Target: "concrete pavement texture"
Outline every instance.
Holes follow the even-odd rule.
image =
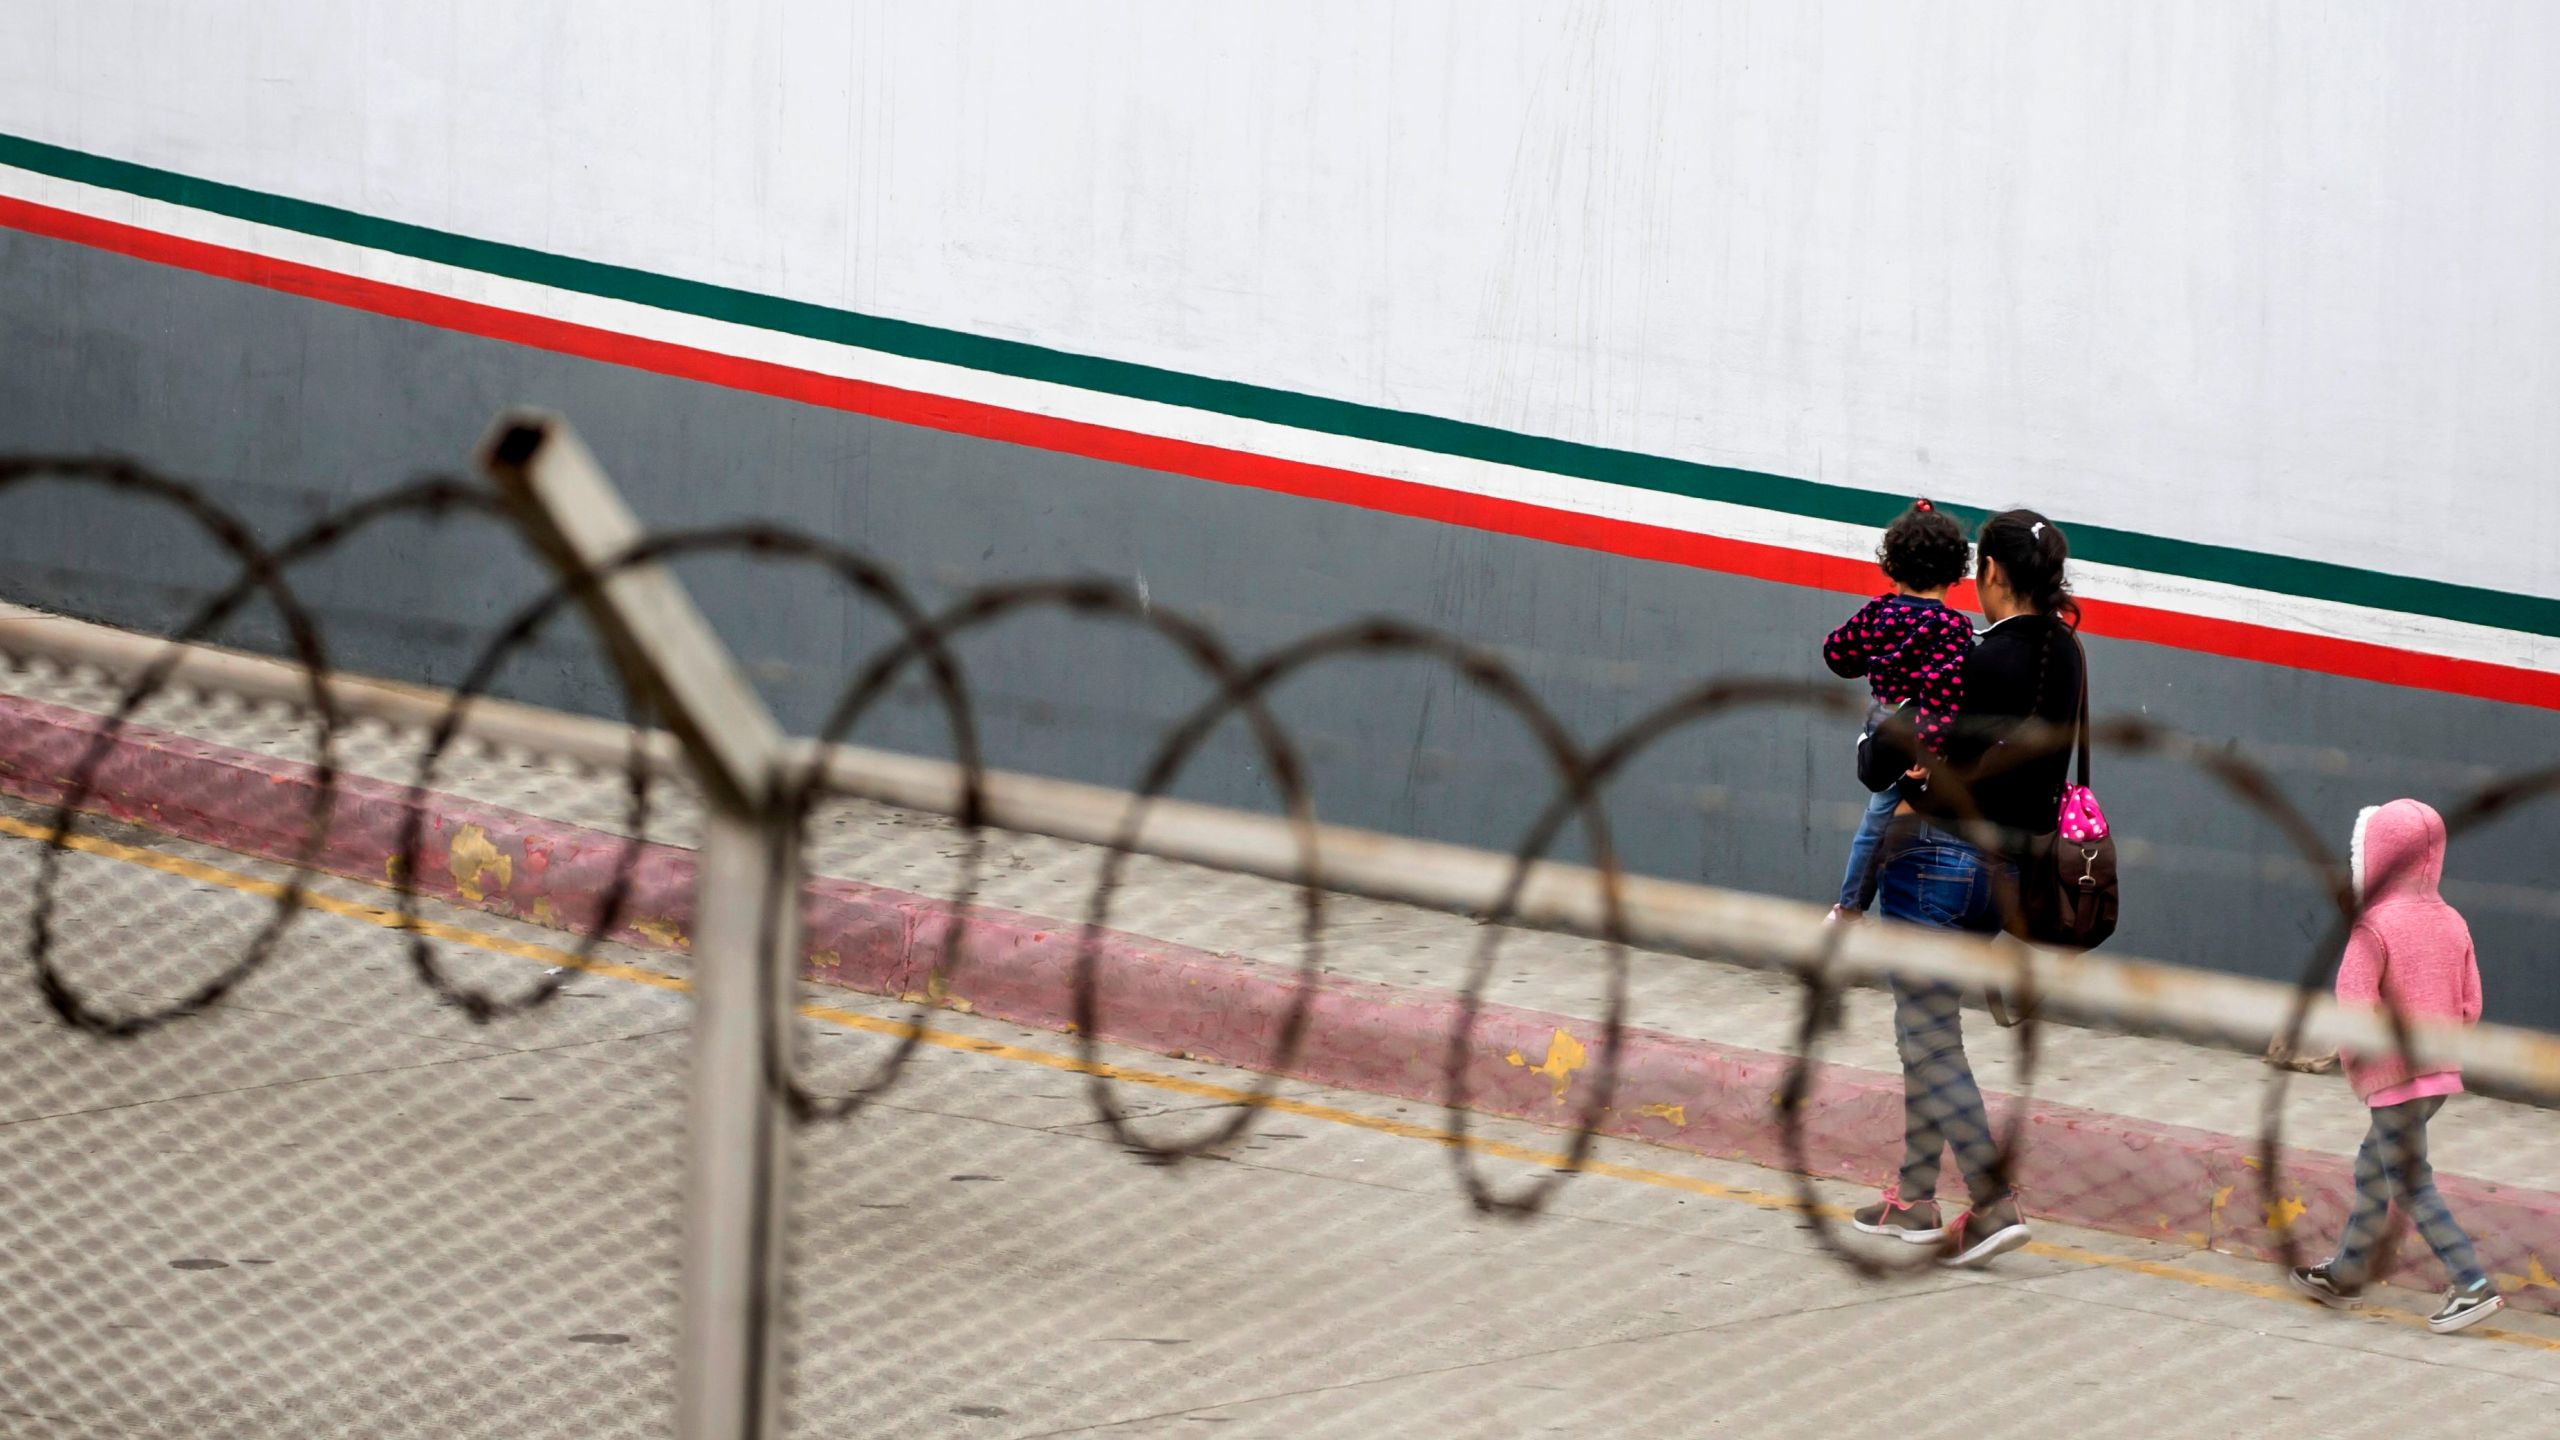
[[[1922,1436],[2396,1436],[2447,1426],[2536,1434],[2560,1402],[2560,1321],[2512,1312],[2458,1338],[2427,1335],[2414,1296],[2386,1295],[2351,1317],[2285,1297],[2264,1264],[2043,1224],[2037,1246],[1978,1274],[1918,1269],[1871,1280],[1842,1265],[1787,1205],[1785,1176],[1615,1139],[1534,1219],[1496,1219],[1463,1202],[1428,1105],[1292,1082],[1244,1138],[1212,1159],[1152,1165],[1096,1121],[1088,1087],[1105,1077],[1148,1139],[1194,1136],[1227,1116],[1254,1074],[1108,1046],[1108,1077],[1084,1073],[1056,1034],[945,1013],[895,1089],[853,1119],[797,1132],[790,1299],[793,1433],[856,1436],[1508,1436],[1512,1434],[1818,1436],[1879,1429]],[[39,1002],[19,952],[1,977],[5,1224],[0,1436],[646,1436],[667,1432],[688,1000],[681,956],[607,944],[535,1013],[478,1025],[419,985],[377,888],[325,878],[268,963],[216,1008],[119,1041],[70,1031]],[[103,1011],[143,1015],[218,970],[269,917],[276,866],[105,822],[59,864],[51,926],[62,975]],[[804,991],[804,1078],[819,1089],[850,1085],[880,1063],[907,1007],[814,984]],[[567,956],[555,930],[435,904],[439,956],[458,979],[512,994]],[[1488,1119],[1472,1155],[1506,1191],[1551,1175],[1565,1140],[1553,1127]],[[0,934],[23,935],[42,849],[35,809],[0,806]]]
[[[2129,1234],[2269,1258],[2286,1232],[2317,1245],[2342,1217],[2363,1112],[2336,1077],[2283,1079],[2248,1056],[2161,1039],[2055,1025],[2043,1028],[2021,1173],[2038,1212]],[[929,985],[963,845],[946,822],[889,807],[835,802],[814,821],[810,967],[822,979],[1057,1029],[1072,1017],[1076,926],[1103,858],[1096,848],[1002,832],[991,839],[963,968]],[[1129,862],[1102,959],[1102,1035],[1160,1051],[1267,1068],[1306,945],[1291,886],[1140,857]],[[1766,1165],[1790,1161],[1768,1103],[1786,1075],[1802,998],[1792,982],[1694,958],[1630,954],[1633,1024],[1617,1106],[1599,1117],[1603,1132]],[[445,898],[557,924],[580,924],[618,861],[627,802],[619,780],[535,756],[463,746],[436,773],[438,813],[416,882]],[[1310,1040],[1287,1070],[1303,1078],[1421,1101],[1440,1097],[1457,989],[1489,932],[1464,918],[1335,895],[1328,898]],[[308,813],[312,730],[290,711],[176,694],[151,705],[101,774],[96,801],[128,819],[269,855],[294,854]],[[1604,947],[1570,937],[1507,928],[1469,1056],[1468,1090],[1477,1111],[1561,1124],[1580,1112],[1596,1072]],[[2442,1182],[2516,1305],[2560,1307],[2560,1124],[2551,1110],[2464,1097],[2433,1128]],[[1900,1142],[1900,1100],[1884,996],[1852,993],[1804,1121],[1805,1161],[1817,1175],[1881,1182]],[[0,782],[29,798],[48,799],[116,691],[101,676],[24,663],[7,673]],[[398,820],[419,737],[360,725],[340,745],[344,777],[323,867],[369,879],[397,867]],[[680,789],[656,795],[621,939],[679,946],[690,925],[690,844],[700,822]],[[1972,1051],[1986,1087],[2018,1091],[2013,1041],[1976,1017]],[[2288,1148],[2271,1183],[2259,1160],[2259,1126],[2273,1084]],[[2432,1288],[2442,1277],[2422,1247],[2404,1247],[2402,1283]]]

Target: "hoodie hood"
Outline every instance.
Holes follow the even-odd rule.
[[[2335,990],[2340,1003],[2418,1020],[2439,1019],[2476,1024],[2482,1009],[2481,985],[2472,938],[2461,916],[2439,893],[2447,842],[2446,826],[2437,812],[2421,802],[2403,798],[2364,812],[2356,827],[2352,856],[2363,910],[2350,934],[2336,974]],[[2369,1104],[2398,1104],[2407,1099],[2451,1093],[2460,1088],[2459,1067],[2445,1062],[2415,1074],[2402,1056],[2391,1054],[2360,1055],[2342,1048],[2343,1065],[2357,1094]]]
[[[2364,810],[2358,817],[2351,846],[2351,867],[2357,895],[2369,905],[2398,900],[2438,900],[2446,846],[2446,830],[2439,813],[2421,801],[2404,798]]]

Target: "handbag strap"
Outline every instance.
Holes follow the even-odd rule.
[[[2081,672],[2080,683],[2081,689],[2075,725],[2075,740],[2077,756],[2077,784],[2084,789],[2089,786],[2091,773],[2091,745],[2089,733],[2089,676],[2085,650],[2075,630],[2070,633]]]

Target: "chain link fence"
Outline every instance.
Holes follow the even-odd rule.
[[[1877,925],[1824,926],[1809,907],[1620,875],[1610,862],[1605,787],[1649,746],[1738,709],[1846,709],[1827,686],[1711,681],[1612,742],[1582,745],[1493,654],[1387,620],[1239,658],[1211,632],[1099,583],[1002,586],[927,614],[889,570],[835,545],[765,526],[643,537],[562,426],[517,417],[487,451],[498,486],[431,480],[327,518],[270,550],[190,487],[128,466],[40,457],[0,463],[0,483],[65,474],[189,514],[241,567],[161,640],[27,614],[0,620],[0,924],[11,934],[4,1174],[14,1224],[1,1413],[29,1433],[219,1435],[1486,1435],[1568,1430],[1826,1435],[1882,1417],[1923,1434],[2163,1434],[2164,1408],[2124,1398],[2126,1376],[2189,1389],[2207,1434],[2290,1415],[2313,1433],[2393,1433],[2450,1405],[2523,1418],[2560,1382],[2560,1281],[2560,1041],[2339,1011],[2317,997],[2354,904],[2336,848],[2298,824],[2275,780],[2225,752],[2136,720],[2101,724],[2100,743],[2204,767],[2341,894],[2340,932],[2308,942],[2298,988]],[[2415,1291],[2320,1350],[2307,1307],[2276,1308],[2283,1265],[2319,1256],[2350,1202],[2361,1107],[2257,1058],[2270,1041],[2465,1058],[2478,1089],[2439,1144],[2445,1188],[2513,1306],[2478,1359],[2414,1370]],[[1312,666],[1368,653],[1436,662],[1513,710],[1553,763],[1557,801],[1519,852],[1498,855],[1325,828],[1262,694]],[[953,636],[1039,608],[1149,629],[1198,666],[1215,692],[1124,793],[992,773],[978,764]],[[383,518],[464,512],[500,522],[552,568],[552,589],[499,623],[453,689],[422,692],[336,676],[290,576]],[[853,669],[823,735],[786,741],[663,567],[705,553],[820,572],[897,620],[904,638]],[[2038,1238],[1988,1272],[1947,1269],[1946,1247],[1855,1233],[1915,1121],[1944,1131],[1948,1211],[1964,1206],[1960,1170],[2022,1192]],[[623,679],[637,727],[481,698],[525,646],[567,643]],[[1282,794],[1276,816],[1157,801],[1213,728],[1242,723]],[[844,747],[870,705],[902,684],[945,711],[956,764]],[[2485,779],[2448,823],[2488,825],[2553,787],[2550,772]],[[272,607],[280,662],[198,644],[251,604]],[[1953,1083],[1930,1025],[1962,1027],[1987,1106]],[[2375,1274],[2433,1287],[2422,1247],[2393,1239]],[[1578,825],[1593,865],[1546,863],[1543,850]],[[1988,993],[2024,1010],[2015,1030],[1964,1007]],[[1985,1412],[1986,1373],[2034,1402]]]
[[[1,1056],[9,1137],[0,1154],[10,1215],[7,1410],[40,1434],[645,1436],[668,1431],[689,1000],[680,983],[618,984],[574,970],[576,937],[463,904],[412,901],[452,988],[511,997],[563,978],[551,1003],[485,1022],[419,978],[388,869],[354,878],[285,863],[310,812],[290,785],[245,804],[241,787],[309,770],[317,728],[304,708],[179,687],[149,700],[131,719],[160,748],[119,750],[88,799],[112,813],[66,817],[23,797],[75,772],[12,776],[17,797],[0,802],[0,919],[19,940],[0,991],[13,1039]],[[123,686],[96,672],[19,658],[1,676],[18,741],[113,710]],[[572,811],[614,778],[506,747],[473,747],[471,779],[532,808]],[[367,723],[339,733],[340,782],[388,791],[424,750],[424,730]],[[450,846],[463,895],[499,882],[465,839]],[[244,776],[214,756],[269,767]]]

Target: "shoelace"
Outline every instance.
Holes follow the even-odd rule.
[[[1963,1239],[1966,1228],[1976,1214],[1976,1208],[1969,1207],[1955,1218],[1949,1231],[1952,1248],[1960,1251],[1963,1247]],[[1989,1204],[1996,1205],[2004,1202],[2016,1203],[2025,1192],[2023,1187],[2013,1186]]]
[[[1916,1208],[1916,1202],[1904,1201],[1900,1195],[1898,1182],[1886,1188],[1881,1197],[1884,1215],[1888,1217],[1895,1214],[1909,1212]]]

